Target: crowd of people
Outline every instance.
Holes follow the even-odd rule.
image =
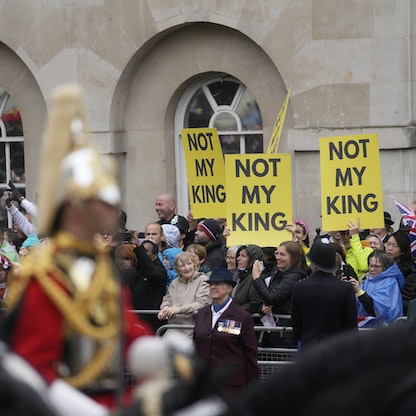
[[[330,231],[326,234],[317,233],[310,244],[310,230],[307,222],[299,218],[287,226],[289,239],[274,247],[261,247],[255,244],[227,246],[227,237],[230,231],[222,220],[212,218],[194,219],[190,212],[186,217],[176,214],[175,198],[170,194],[163,194],[156,197],[155,210],[158,219],[148,223],[143,232],[126,228],[127,214],[120,210],[117,229],[103,229],[95,234],[96,243],[107,251],[113,259],[123,286],[129,290],[133,307],[155,333],[162,325],[169,324],[179,330],[183,324],[190,326],[182,331],[195,342],[207,362],[213,361],[208,348],[212,339],[212,353],[215,357],[214,336],[222,331],[219,341],[227,345],[223,338],[224,334],[238,338],[243,332],[238,327],[242,322],[223,318],[230,302],[247,313],[250,319],[245,316],[245,326],[264,325],[264,330],[257,334],[251,329],[249,340],[255,338],[256,346],[296,348],[303,350],[338,333],[360,327],[385,326],[406,315],[409,303],[416,298],[416,268],[406,227],[402,225],[395,231],[389,214],[385,212],[385,228],[361,231],[359,221],[349,221],[345,230]],[[37,215],[37,206],[25,198],[10,181],[9,188],[3,194],[2,203],[12,216],[14,228],[3,230],[0,257],[3,273],[0,277],[0,297],[6,299],[8,275],[11,269],[20,267],[29,251],[47,243],[48,239],[38,233],[31,219]],[[206,339],[201,343],[201,327],[203,321],[197,311],[204,311],[205,315],[216,316],[212,328],[202,330]],[[218,309],[218,276],[225,276],[224,271],[228,272],[221,299],[223,308]],[[251,358],[243,366],[248,369],[256,368],[256,353],[245,351],[244,356]],[[276,325],[290,330],[284,331],[269,330]],[[233,332],[228,327],[230,320],[237,329]],[[238,340],[241,345],[247,347],[247,341]],[[217,365],[219,360],[217,356],[213,362]],[[249,377],[251,383],[257,377]]]
[[[231,272],[235,284],[230,295],[234,302],[251,314],[256,325],[266,325],[257,342],[263,346],[302,348],[298,328],[284,332],[266,331],[271,324],[292,328],[293,294],[298,282],[313,276],[309,225],[300,218],[287,226],[289,239],[276,247],[261,247],[255,244],[227,246],[227,237],[230,232],[223,220],[211,218],[194,219],[191,212],[185,217],[177,214],[175,199],[170,193],[157,195],[155,206],[156,220],[149,222],[142,233],[126,228],[127,213],[120,211],[117,230],[101,230],[96,235],[97,244],[104,246],[114,259],[123,284],[129,289],[134,309],[142,312],[140,317],[156,331],[164,324],[194,324],[197,310],[212,303],[207,282],[213,270],[223,268]],[[385,228],[361,230],[359,221],[349,221],[346,228],[322,234],[318,231],[313,240],[330,244],[336,251],[336,269],[329,272],[338,279],[349,284],[355,294],[356,320],[359,326],[384,326],[407,314],[408,305],[416,296],[416,268],[406,227],[403,223],[395,232],[390,214],[385,212]],[[28,212],[37,215],[36,205],[27,200],[10,181],[10,188],[2,195],[3,206],[11,213],[14,223],[14,230],[4,230],[1,252],[11,267],[19,267],[28,251],[42,244],[45,239],[38,235]],[[324,290],[321,295],[326,297]]]
[[[145,240],[138,238],[137,231],[128,231],[133,239],[122,244],[140,245],[149,241],[158,247],[157,257],[166,272],[166,284],[167,292],[156,301],[151,309],[159,310],[162,298],[169,293],[169,287],[178,277],[184,279],[174,263],[176,256],[184,252],[190,252],[194,258],[194,273],[201,273],[208,277],[216,267],[226,268],[230,271],[236,284],[231,293],[233,300],[252,315],[256,324],[260,324],[260,318],[267,316],[279,326],[292,327],[292,295],[297,282],[309,278],[313,273],[310,252],[311,248],[310,239],[317,240],[332,245],[336,251],[337,267],[332,273],[339,281],[347,282],[355,293],[356,315],[359,326],[386,325],[407,314],[408,305],[416,296],[416,266],[411,251],[408,230],[402,223],[395,232],[392,227],[394,223],[389,213],[384,212],[385,228],[361,230],[359,219],[355,221],[351,219],[344,230],[335,230],[322,235],[319,231],[315,236],[309,236],[310,230],[307,222],[299,218],[287,226],[288,238],[277,247],[261,247],[255,244],[227,246],[227,237],[230,232],[223,220],[211,218],[194,219],[190,212],[186,218],[176,214],[175,198],[170,193],[157,196],[155,207],[158,220],[147,225],[143,234]],[[261,338],[262,345],[298,347],[298,339],[288,332],[284,335],[266,331]],[[166,223],[178,227],[181,243],[170,245],[164,231]],[[205,299],[200,307],[210,301]],[[122,243],[116,240],[115,245]]]
[[[383,228],[362,230],[359,219],[351,219],[345,228],[311,236],[306,220],[297,219],[286,227],[288,239],[275,247],[246,244],[228,246],[227,239],[231,232],[223,218],[195,218],[190,211],[186,217],[177,214],[175,197],[168,193],[157,195],[154,216],[142,232],[127,226],[127,213],[120,210],[121,197],[114,163],[110,159],[103,161],[87,140],[81,102],[82,90],[74,85],[64,87],[53,96],[51,118],[45,137],[44,165],[58,173],[41,170],[41,197],[38,205],[28,200],[11,181],[1,197],[1,205],[13,220],[13,228],[0,231],[0,303],[5,313],[1,315],[0,376],[10,378],[8,385],[19,391],[37,391],[41,399],[31,414],[23,410],[14,414],[104,416],[121,409],[129,409],[123,415],[167,414],[190,405],[206,394],[222,399],[211,404],[218,409],[208,414],[228,414],[229,397],[244,399],[242,392],[249,390],[247,407],[234,414],[241,415],[251,407],[253,416],[269,401],[274,402],[271,382],[262,391],[255,387],[259,379],[258,346],[299,349],[299,356],[312,357],[318,346],[331,344],[344,333],[355,334],[359,327],[389,327],[414,308],[416,296],[416,269],[409,238],[409,226],[401,223],[395,232],[390,214],[385,211]],[[133,351],[130,355],[132,367],[142,372],[137,392],[144,401],[132,406],[127,384],[119,381],[129,346],[149,337],[148,355]],[[152,373],[151,356],[159,353],[170,361],[185,390],[167,389],[165,370],[161,381],[156,370]],[[154,342],[153,335],[166,325],[163,337],[171,340],[168,349]],[[298,387],[293,374],[288,374],[287,397]],[[320,368],[304,364],[313,374],[312,381]],[[14,353],[23,358],[25,364],[12,359]],[[372,347],[374,343],[363,341],[363,349]],[[184,338],[172,342],[179,330]],[[407,329],[397,335],[402,339],[408,335]],[[261,399],[261,407],[255,408],[256,397]],[[261,333],[255,332],[255,325],[261,326]],[[15,400],[15,410],[23,403]],[[346,350],[343,344],[335,348]]]

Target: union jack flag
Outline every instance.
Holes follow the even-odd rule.
[[[399,210],[402,216],[402,220],[409,228],[409,232],[408,232],[411,248],[412,255],[415,256],[416,254],[416,212],[407,206],[399,202],[392,196],[392,198],[396,206]]]

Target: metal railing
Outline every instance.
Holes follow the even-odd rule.
[[[291,348],[263,347],[259,345],[258,350],[258,362],[260,369],[260,376],[261,380],[265,380],[278,370],[296,361],[298,353],[297,349]],[[278,325],[280,320],[287,320],[292,317],[289,315],[277,315],[277,323],[276,327],[267,327],[260,325],[255,325],[254,329],[258,335],[259,343],[261,340],[262,334],[276,332],[280,334],[283,337],[285,333],[292,333],[294,329],[290,326],[286,326]],[[163,336],[166,331],[170,329],[187,330],[192,330],[195,325],[187,324],[169,324],[167,323],[158,328],[155,334],[157,336]],[[158,314],[159,310],[134,310],[130,311],[140,315],[154,315]],[[392,324],[399,324],[407,321],[406,317],[400,317]],[[374,330],[374,328],[359,328],[360,331],[365,331]],[[256,314],[252,318],[258,318],[262,315]]]

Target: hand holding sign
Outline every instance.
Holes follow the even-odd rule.
[[[349,232],[350,236],[351,236],[355,234],[359,234],[360,226],[360,220],[361,219],[357,218],[357,222],[355,223],[351,218],[348,223]]]

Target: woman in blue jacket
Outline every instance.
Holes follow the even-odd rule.
[[[392,322],[403,315],[403,306],[401,294],[401,289],[404,284],[404,278],[402,273],[397,265],[392,258],[382,251],[374,251],[369,256],[368,260],[369,268],[369,272],[362,280],[361,285],[354,279],[350,279],[356,293],[357,299],[357,311],[358,317],[370,316],[376,318],[379,324],[388,324]]]

